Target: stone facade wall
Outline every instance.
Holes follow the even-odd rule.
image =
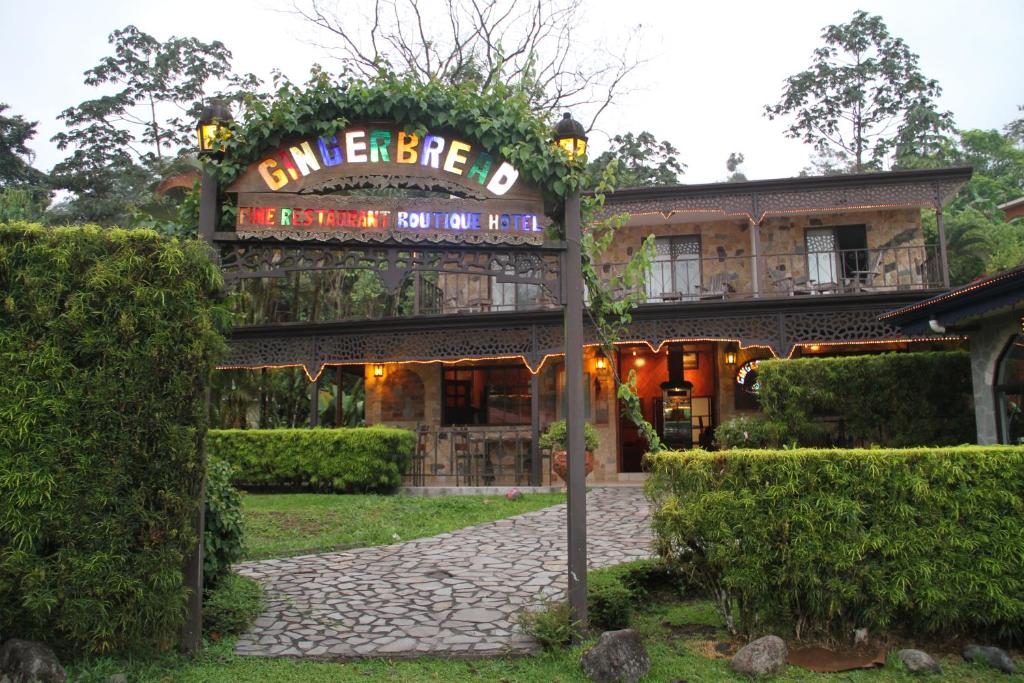
[[[1019,313],[1002,316],[985,322],[979,331],[970,334],[969,342],[977,433],[977,443],[984,445],[999,443],[1000,436],[997,430],[996,414],[998,409],[993,388],[995,384],[998,360],[1010,341],[1020,330]]]
[[[365,413],[366,423],[372,425],[377,424],[414,429],[421,424],[439,425],[441,421],[441,373],[439,364],[395,363],[384,365],[384,377],[373,377],[373,365],[367,365],[365,372]]]
[[[925,244],[919,209],[893,209],[812,214],[766,218],[760,228],[763,268],[776,268],[796,278],[807,276],[805,233],[807,229],[862,225],[866,226],[867,249],[892,249],[883,254],[882,273],[876,284],[890,286],[920,284],[925,266],[921,246]],[[601,265],[605,273],[612,273],[616,264],[626,263],[648,235],[653,234],[659,237],[696,235],[701,237],[701,284],[707,291],[713,292],[716,279],[726,282],[734,293],[747,294],[754,292],[751,262],[751,226],[749,221],[735,219],[659,225],[631,225],[622,228],[614,244],[609,248]],[[761,274],[760,290],[764,293],[777,293],[766,276]]]

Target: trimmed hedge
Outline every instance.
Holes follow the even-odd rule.
[[[375,426],[362,428],[317,429],[209,430],[208,447],[210,455],[230,463],[235,471],[234,480],[237,485],[245,487],[301,488],[323,491],[354,493],[369,492],[392,493],[401,485],[402,477],[408,470],[416,443],[416,434],[404,429]]]
[[[686,570],[694,582],[717,599],[727,620],[738,607],[740,629],[752,635],[776,626],[793,629],[798,637],[821,634],[844,638],[852,628],[891,629],[938,635],[1022,637],[1024,626],[1024,448],[976,447],[892,450],[798,450],[788,451],[664,452],[650,456],[652,474],[647,486],[653,505],[652,521],[658,554]]]
[[[47,229],[26,224],[0,225],[0,491],[0,632],[3,636],[45,640],[68,654],[150,646],[167,647],[176,642],[187,602],[182,568],[196,540],[192,529],[202,471],[199,446],[205,431],[205,399],[210,371],[222,347],[227,313],[215,303],[222,280],[203,243],[167,241],[150,231],[103,230],[95,226]]]
[[[839,417],[842,421],[845,445],[864,446],[875,444],[887,447],[940,446],[974,443],[976,439],[971,375],[968,353],[960,351],[947,352],[891,353],[861,356],[762,361],[758,376],[761,385],[759,400],[768,420],[777,423],[782,444],[792,439],[804,446],[833,446],[822,425],[815,422],[814,417]]]

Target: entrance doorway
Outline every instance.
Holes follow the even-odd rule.
[[[632,369],[637,373],[637,392],[644,418],[654,426],[660,437],[664,437],[662,382],[669,381],[668,358],[668,345],[663,345],[658,354],[645,344],[619,347],[617,364],[624,379]],[[692,384],[690,411],[691,411],[692,446],[709,446],[714,424],[713,410],[716,382],[716,344],[685,344],[684,378]],[[640,472],[644,471],[643,456],[649,451],[649,445],[629,418],[623,415],[619,405],[619,473]]]

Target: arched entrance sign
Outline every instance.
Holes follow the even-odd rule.
[[[545,212],[544,197],[540,189],[524,180],[514,165],[459,134],[448,130],[417,133],[395,123],[352,124],[329,135],[291,140],[265,153],[225,190],[237,197],[236,231],[239,236],[366,242],[431,242],[436,243],[541,245],[551,222]],[[401,197],[396,191],[413,191]]]

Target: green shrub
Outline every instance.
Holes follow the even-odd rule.
[[[129,231],[91,227],[45,229],[25,224],[0,226],[0,500],[0,634],[47,641],[68,654],[174,644],[182,624],[187,594],[181,569],[196,540],[193,527],[202,476],[200,446],[205,430],[205,399],[210,371],[222,347],[227,314],[215,302],[222,280],[203,243],[166,241],[150,231]]]
[[[768,419],[782,426],[786,436],[806,446],[847,445],[898,447],[933,445],[937,446],[974,443],[975,435],[971,374],[968,354],[957,352],[896,353],[834,358],[809,358],[779,361],[763,361],[759,368],[759,401]],[[835,417],[840,419],[842,434],[828,435],[815,417]]]
[[[262,590],[260,584],[255,580],[229,572],[218,585],[205,596],[203,607],[203,629],[206,634],[217,634],[221,637],[241,634],[246,631],[262,610]]]
[[[593,571],[588,575],[588,615],[590,627],[606,630],[615,630],[629,627],[631,615],[635,607],[643,602],[652,590],[667,589],[677,591],[685,586],[680,573],[659,559],[633,561]]]
[[[539,609],[527,609],[520,612],[518,616],[518,623],[523,632],[532,637],[546,650],[552,650],[570,644],[580,631],[579,623],[573,622],[570,606],[567,602],[543,600]]]
[[[210,459],[207,468],[204,547],[203,567],[204,575],[204,588],[207,592],[211,589],[217,587],[224,578],[230,574],[231,566],[243,557],[243,527],[241,498],[239,492],[231,485],[232,467],[226,463],[216,459]]]
[[[826,450],[691,452],[664,452],[650,456],[653,470],[648,485],[657,550],[662,557],[685,568],[698,586],[717,599],[727,622],[738,607],[740,628],[749,633],[775,626],[794,628],[798,637],[821,633],[845,638],[851,628],[904,629],[916,634],[1020,637],[1024,628],[1024,448],[976,447],[892,450]]]
[[[231,464],[235,470],[234,482],[241,486],[292,487],[350,493],[370,492],[389,493],[396,490],[409,467],[417,438],[409,430],[376,426],[360,428],[316,429],[228,430],[209,430],[208,449],[210,454]]]
[[[567,432],[566,421],[562,419],[551,423],[541,436],[539,442],[540,448],[555,451],[567,451]],[[594,451],[599,447],[600,439],[596,429],[591,423],[584,423],[585,450]]]
[[[787,441],[784,427],[778,423],[768,420],[742,416],[725,421],[715,428],[714,435],[716,447],[722,450],[737,448],[757,448],[782,447]]]

